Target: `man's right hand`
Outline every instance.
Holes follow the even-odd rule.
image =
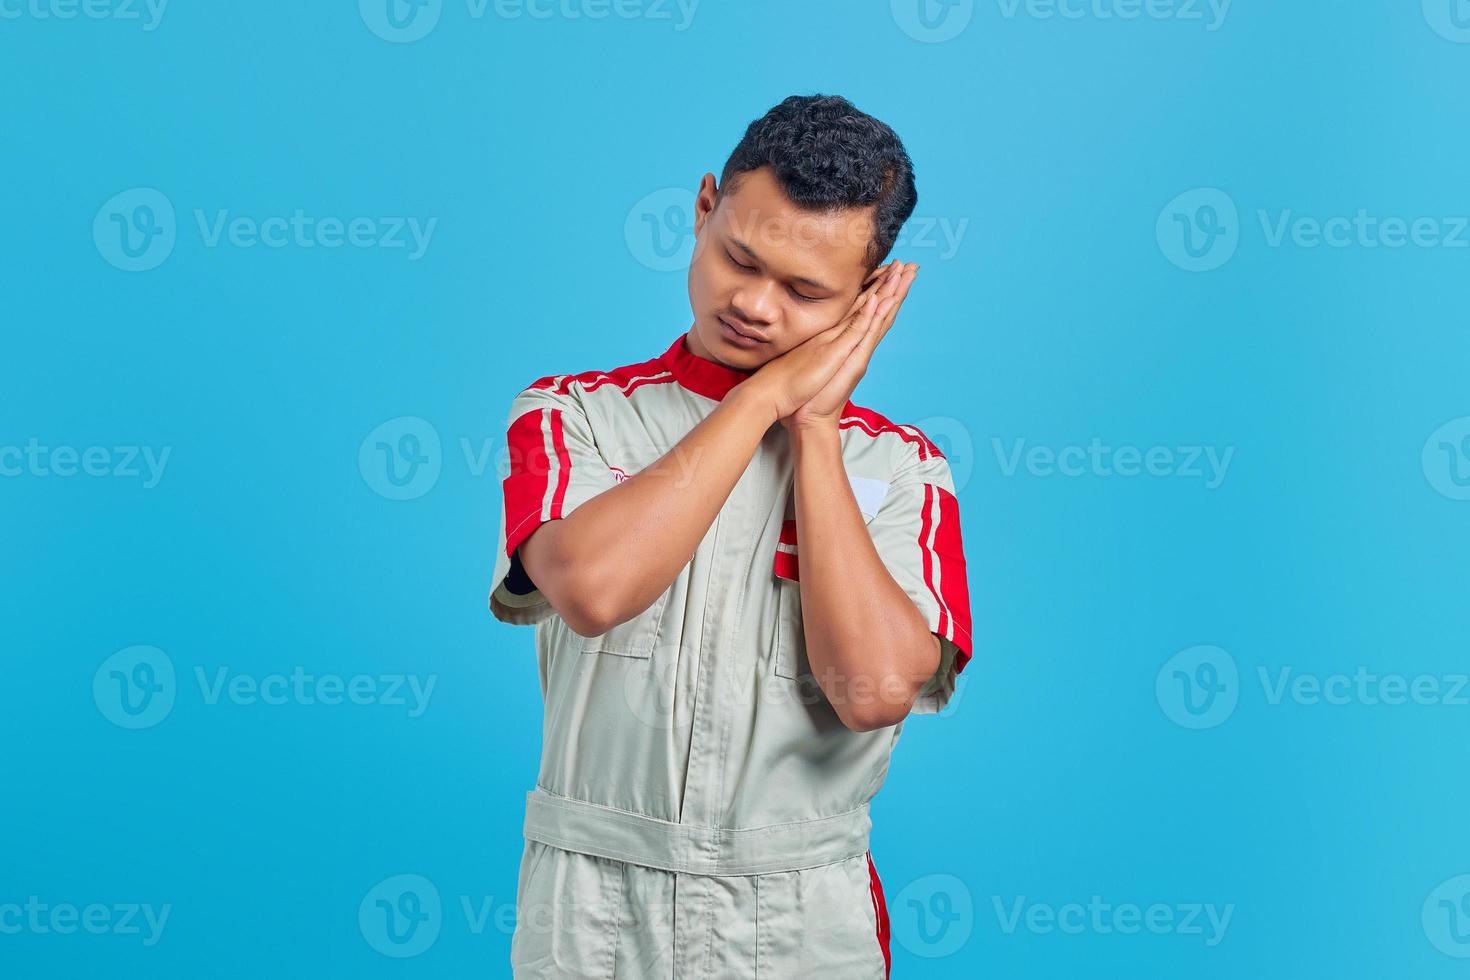
[[[770,405],[776,419],[785,418],[805,404],[826,386],[861,340],[874,320],[880,293],[889,283],[898,264],[895,260],[875,271],[864,290],[857,296],[846,314],[833,325],[761,366],[750,379],[740,386],[752,388]]]

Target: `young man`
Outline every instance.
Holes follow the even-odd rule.
[[[888,922],[880,883],[868,849],[869,802],[882,783],[905,715],[941,709],[971,653],[969,600],[956,499],[947,460],[925,435],[848,400],[914,280],[917,266],[882,262],[916,202],[910,159],[892,130],[839,97],[789,97],[750,126],[716,183],[705,173],[698,193],[689,292],[695,322],[658,357],[610,370],[542,377],[514,398],[507,422],[510,469],[489,607],[502,621],[534,625],[545,711],[541,770],[527,804],[511,959],[516,978],[780,978],[874,980],[889,975]]]

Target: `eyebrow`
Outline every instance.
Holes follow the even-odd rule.
[[[806,284],[818,290],[826,292],[837,292],[834,289],[819,281],[807,277],[799,276],[794,277],[794,281]],[[738,238],[731,236],[730,241],[748,255],[753,260],[760,262],[760,258],[748,244]]]

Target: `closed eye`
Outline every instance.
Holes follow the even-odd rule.
[[[753,272],[757,271],[755,266],[748,266],[738,261],[732,254],[727,251],[727,257],[731,264],[740,269],[749,272]],[[812,297],[804,295],[793,288],[788,287],[792,295],[805,302],[812,303],[822,302],[825,298]]]
[[[732,254],[727,251],[727,257],[732,264],[741,269],[748,271],[755,271],[755,266],[748,266],[738,261]]]

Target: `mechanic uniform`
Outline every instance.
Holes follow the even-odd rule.
[[[785,427],[773,424],[687,566],[647,611],[599,636],[582,637],[566,626],[521,567],[516,548],[533,532],[662,457],[748,375],[691,353],[682,333],[661,356],[622,368],[540,378],[514,398],[507,422],[509,470],[489,606],[502,622],[534,625],[544,712],[543,751],[536,788],[528,793],[511,958],[515,978],[880,980],[889,974],[888,920],[878,875],[868,850],[869,802],[882,783],[902,725],[863,733],[844,727],[809,671],[802,626],[791,447]],[[935,713],[946,703],[971,652],[970,609],[957,503],[948,461],[924,433],[848,402],[839,423],[844,466],[876,551],[940,639],[941,662],[913,711]]]

